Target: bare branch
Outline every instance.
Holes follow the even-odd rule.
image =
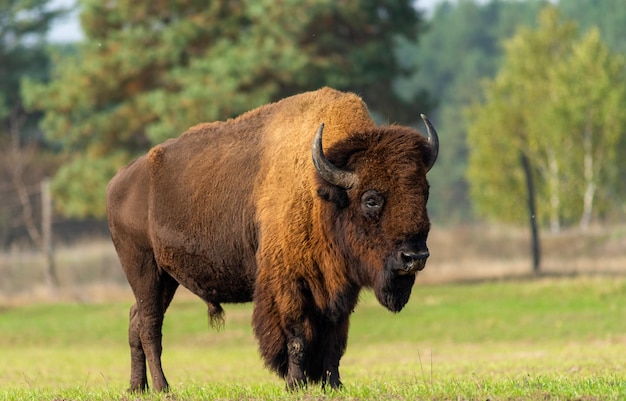
[[[16,102],[10,113],[9,120],[9,127],[11,138],[11,153],[13,164],[11,171],[12,181],[16,191],[22,207],[22,214],[27,231],[31,239],[39,249],[43,246],[41,233],[34,221],[33,214],[33,210],[29,194],[29,187],[23,182],[23,175],[26,155],[20,142],[20,131],[26,120],[26,115],[22,110],[19,102]]]

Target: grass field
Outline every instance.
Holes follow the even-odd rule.
[[[251,305],[226,305],[226,326],[220,333],[209,328],[203,303],[182,292],[167,313],[164,331],[164,368],[172,389],[168,396],[150,393],[140,396],[126,393],[129,370],[129,355],[126,343],[128,299],[91,304],[62,303],[0,307],[0,400],[166,400],[251,399],[442,400],[626,400],[626,277],[580,277],[573,278],[548,278],[463,284],[417,284],[410,302],[401,313],[394,315],[380,307],[370,293],[365,293],[352,319],[348,350],[342,361],[341,371],[345,388],[339,393],[325,393],[315,385],[297,393],[287,393],[281,380],[265,369],[258,353],[250,325]]]

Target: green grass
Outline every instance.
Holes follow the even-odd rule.
[[[365,293],[352,318],[348,348],[340,366],[345,389],[337,393],[325,393],[315,385],[295,394],[285,392],[283,382],[262,366],[250,325],[251,305],[226,305],[226,327],[220,332],[209,329],[203,302],[187,297],[174,301],[167,315],[164,330],[164,368],[172,389],[169,395],[149,393],[141,396],[126,394],[129,370],[129,355],[126,338],[129,301],[98,304],[44,304],[0,309],[0,400],[137,400],[274,399],[421,400],[618,400],[626,398],[626,278],[578,278],[435,285],[417,285],[405,310],[395,315],[383,309],[370,293]]]

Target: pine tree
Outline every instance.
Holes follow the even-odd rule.
[[[416,36],[420,19],[409,0],[371,0],[359,2],[320,0],[295,0],[202,1],[136,2],[125,0],[114,2],[83,0],[81,19],[86,38],[77,57],[63,60],[50,84],[44,85],[31,82],[26,89],[32,107],[45,111],[44,127],[50,139],[57,140],[74,161],[61,168],[53,183],[58,205],[69,215],[103,215],[105,185],[118,167],[153,144],[178,135],[192,125],[202,122],[229,118],[264,103],[305,90],[331,85],[338,89],[354,91],[365,97],[372,108],[381,112],[385,118],[395,120],[411,114],[417,116],[416,105],[394,97],[390,82],[401,71],[392,54],[393,38],[397,35]]]

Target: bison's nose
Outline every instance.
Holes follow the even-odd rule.
[[[428,249],[416,252],[402,251],[400,255],[406,271],[411,272],[417,271],[417,270],[421,271],[425,266],[425,261],[430,255]]]

